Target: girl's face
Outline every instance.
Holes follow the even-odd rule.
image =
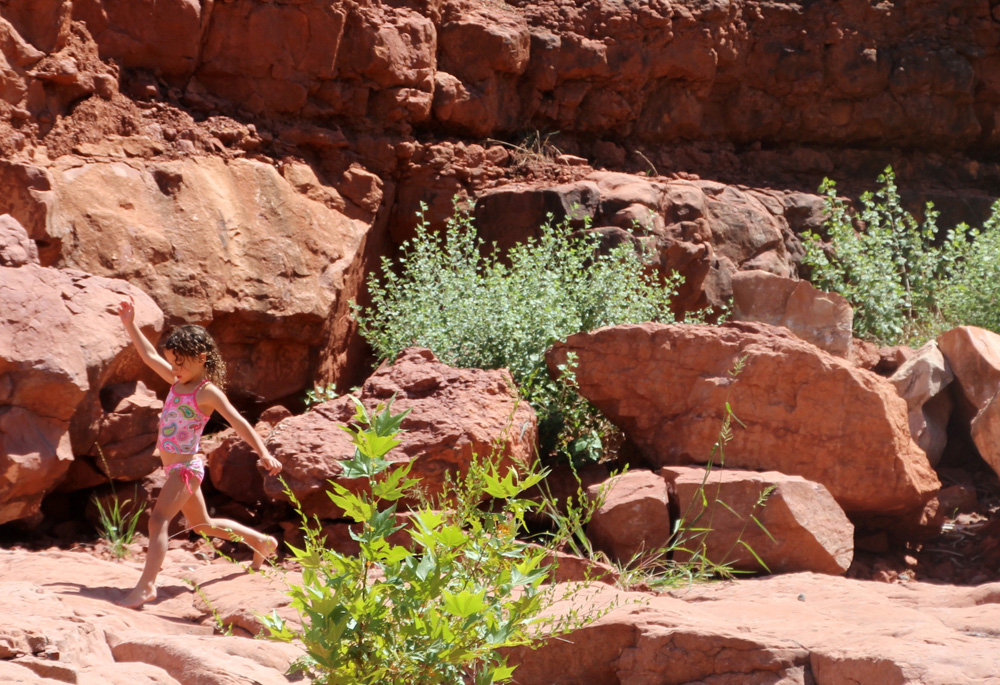
[[[175,379],[176,383],[186,384],[199,379],[205,374],[205,366],[207,355],[203,353],[193,357],[177,355],[173,350],[167,349],[164,352],[165,359],[170,363]]]

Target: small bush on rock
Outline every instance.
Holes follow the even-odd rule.
[[[355,311],[363,335],[382,359],[392,358],[408,345],[429,347],[441,361],[454,366],[509,369],[525,397],[538,412],[543,454],[558,451],[577,459],[599,456],[605,447],[592,429],[599,421],[580,420],[581,409],[592,416],[598,413],[563,384],[550,380],[545,366],[544,353],[553,343],[572,334],[614,324],[673,320],[669,305],[680,278],[676,277],[664,286],[645,269],[641,255],[630,245],[621,245],[605,252],[599,249],[599,238],[586,230],[573,231],[567,223],[546,222],[537,238],[515,246],[505,256],[483,247],[469,216],[456,212],[441,235],[430,230],[421,211],[416,237],[402,246],[402,254],[395,260],[384,259],[382,279],[370,277],[371,307]],[[572,435],[573,424],[585,426],[579,435]]]
[[[392,414],[391,403],[370,415],[359,401],[354,426],[346,427],[356,448],[353,460],[343,462],[344,477],[367,479],[370,491],[357,494],[334,482],[330,497],[358,526],[351,535],[361,548],[356,557],[325,548],[315,526],[303,515],[304,549],[292,548],[294,558],[302,567],[302,584],[290,588],[293,606],[303,618],[302,630],[295,630],[274,613],[264,621],[274,639],[302,641],[308,655],[297,665],[320,682],[356,685],[416,685],[506,682],[514,671],[498,650],[532,642],[544,626],[548,635],[560,633],[560,626],[538,620],[539,612],[551,603],[555,586],[547,585],[549,550],[521,542],[516,537],[532,504],[517,496],[542,478],[538,473],[520,479],[512,470],[504,475],[488,460],[474,460],[467,478],[451,484],[442,500],[412,510],[409,547],[390,544],[386,538],[403,527],[396,523],[396,501],[414,495],[418,482],[408,477],[410,463],[392,466],[385,456],[398,442],[395,437],[406,413]],[[489,509],[479,506],[484,497],[495,497],[503,505]],[[573,616],[570,621],[579,626],[586,619]]]

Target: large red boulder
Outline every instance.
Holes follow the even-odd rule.
[[[0,403],[0,523],[36,515],[42,497],[56,487],[64,477],[75,454],[90,452],[98,435],[98,417],[103,413],[99,393],[102,388],[135,376],[139,362],[117,316],[110,310],[129,294],[136,300],[136,322],[154,337],[162,327],[162,315],[150,298],[126,283],[70,270],[55,270],[28,263],[18,268],[0,267]]]
[[[32,239],[47,246],[42,264],[76,268],[101,276],[124,279],[148,293],[163,311],[168,324],[197,323],[207,326],[219,342],[230,371],[232,399],[238,402],[270,403],[309,388],[315,377],[316,351],[330,347],[344,351],[357,335],[347,315],[363,279],[361,249],[370,225],[367,219],[347,217],[344,200],[321,186],[305,165],[289,163],[281,171],[262,161],[200,157],[144,162],[64,155],[45,168],[11,165],[7,171],[14,187],[25,193],[18,212],[33,221],[25,227]],[[329,364],[327,382],[341,379],[350,360],[340,356]],[[25,188],[29,177],[47,191]]]
[[[402,423],[401,444],[388,455],[389,461],[412,461],[411,476],[419,479],[427,494],[440,494],[446,478],[465,474],[473,457],[497,460],[502,472],[508,467],[526,467],[536,458],[537,426],[535,414],[529,405],[521,400],[507,370],[454,369],[438,361],[428,349],[410,348],[402,352],[393,363],[384,365],[362,384],[358,397],[369,411],[393,399],[392,411],[412,410]],[[341,478],[341,461],[353,458],[354,448],[342,427],[353,421],[356,405],[346,396],[319,405],[305,414],[282,420],[267,436],[268,449],[284,466],[281,476],[308,515],[337,519],[342,513],[327,496],[331,479],[353,488],[362,488],[363,483]],[[265,481],[265,492],[274,499],[285,498],[280,481],[269,476]]]
[[[719,326],[647,324],[610,327],[571,336],[550,350],[546,357],[552,374],[570,353],[577,355],[576,377],[581,393],[621,428],[651,466],[701,464],[723,458],[714,450],[729,406],[739,420],[731,423],[731,440],[723,446],[726,466],[758,470],[776,470],[823,484],[850,515],[901,514],[919,509],[941,486],[924,453],[916,446],[909,433],[906,404],[886,380],[827,353],[781,329],[762,324],[736,323]]]

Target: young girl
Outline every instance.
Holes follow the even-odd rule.
[[[276,475],[282,468],[281,463],[271,456],[259,436],[230,403],[221,389],[225,381],[225,368],[214,340],[203,327],[192,325],[180,326],[172,331],[162,344],[162,357],[134,323],[134,302],[130,299],[119,304],[118,313],[131,340],[143,361],[171,385],[160,419],[157,449],[167,477],[149,518],[149,541],[144,570],[136,586],[119,602],[122,606],[137,608],[156,597],[155,581],[163,562],[168,546],[168,525],[178,512],[183,512],[188,524],[196,533],[245,542],[255,551],[252,566],[255,570],[277,550],[277,540],[234,521],[209,517],[200,487],[204,474],[204,459],[198,452],[200,437],[213,411],[218,411],[245,441],[251,444],[260,456],[260,462],[269,474]]]

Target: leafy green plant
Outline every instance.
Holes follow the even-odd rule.
[[[383,260],[381,281],[374,275],[368,280],[372,304],[364,310],[354,307],[361,332],[382,360],[393,357],[409,345],[429,347],[443,362],[454,366],[509,369],[524,396],[539,414],[543,456],[562,448],[571,449],[573,457],[597,458],[602,445],[583,434],[559,437],[568,415],[575,420],[581,407],[562,386],[549,378],[544,355],[552,344],[574,333],[609,325],[650,321],[673,321],[669,302],[681,278],[675,276],[664,285],[646,270],[642,256],[630,245],[621,245],[605,252],[599,249],[599,237],[586,230],[574,231],[567,221],[557,225],[550,220],[541,228],[540,236],[515,246],[504,256],[482,244],[468,215],[455,213],[442,233],[432,233],[421,210],[415,239],[404,244],[397,260]],[[597,418],[584,433],[599,426]]]
[[[98,512],[99,522],[98,529],[98,535],[109,544],[109,550],[114,558],[121,559],[128,556],[130,546],[134,540],[138,521],[144,509],[142,506],[130,507],[132,500],[128,499],[123,501],[113,494],[107,509],[96,496],[93,500]]]
[[[145,505],[132,505],[133,499],[122,500],[116,492],[113,479],[109,479],[112,491],[111,500],[106,509],[99,498],[95,495],[92,499],[98,513],[98,535],[108,543],[110,552],[115,559],[122,559],[128,555],[130,546],[134,540],[139,519],[145,509]],[[98,444],[97,448],[99,456],[105,466],[105,470],[109,471],[105,455]],[[137,492],[134,491],[137,500]]]
[[[942,288],[939,298],[943,319],[949,327],[957,325],[974,325],[1000,333],[1000,200],[993,204],[991,214],[981,230],[971,229],[968,233],[968,242],[952,276]]]
[[[817,287],[842,294],[855,307],[854,330],[856,335],[883,344],[895,344],[924,336],[940,318],[939,296],[944,282],[951,278],[958,263],[968,252],[968,227],[962,224],[947,232],[941,241],[937,224],[938,212],[928,202],[921,222],[903,208],[892,168],[888,166],[878,178],[880,189],[862,194],[858,211],[853,214],[846,200],[837,196],[835,182],[826,178],[819,189],[824,195],[826,241],[813,232],[806,232],[804,262],[811,270],[811,280]]]
[[[393,414],[390,403],[370,414],[358,401],[354,424],[346,428],[355,447],[354,459],[343,462],[344,477],[364,479],[368,486],[359,494],[333,482],[330,497],[358,527],[351,535],[361,549],[356,557],[325,548],[316,523],[306,517],[291,492],[286,491],[301,515],[305,541],[302,549],[292,547],[293,557],[302,566],[302,584],[290,586],[292,604],[304,619],[301,630],[295,630],[275,613],[264,619],[271,636],[279,640],[300,640],[308,654],[296,665],[321,683],[349,684],[426,685],[442,683],[492,683],[510,681],[514,669],[499,653],[502,648],[530,643],[545,624],[537,619],[552,591],[546,584],[548,550],[523,543],[516,537],[531,503],[517,496],[543,476],[539,472],[521,478],[512,470],[502,475],[492,460],[474,460],[467,478],[453,481],[441,497],[410,512],[409,546],[389,544],[386,538],[403,528],[396,520],[396,502],[409,495],[417,484],[409,475],[410,464],[392,464],[387,458],[406,412]],[[484,496],[496,498],[502,506],[480,507]]]
[[[339,396],[336,390],[335,383],[330,383],[324,386],[319,384],[314,384],[313,388],[306,391],[305,402],[305,408],[308,410],[319,404],[335,399]]]

